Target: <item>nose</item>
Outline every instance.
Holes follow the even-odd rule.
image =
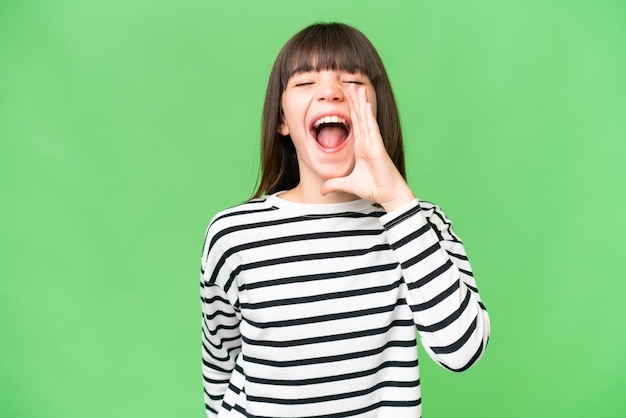
[[[318,90],[317,95],[317,99],[321,101],[339,102],[344,100],[344,94],[342,86],[338,81],[332,80],[328,80],[321,83]]]

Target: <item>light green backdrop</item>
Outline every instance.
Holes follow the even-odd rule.
[[[248,198],[256,181],[261,104],[270,67],[286,38],[316,20],[340,20],[357,26],[369,36],[384,59],[399,101],[407,145],[410,182],[418,196],[439,203],[454,221],[472,259],[479,287],[492,319],[492,340],[485,356],[474,369],[459,375],[444,370],[422,356],[424,417],[623,417],[626,413],[625,221],[626,93],[626,3],[622,1],[508,0],[452,1],[279,1],[58,0],[54,1],[2,1],[0,13],[0,416],[14,418],[203,417],[200,360],[199,258],[204,230],[214,212]]]

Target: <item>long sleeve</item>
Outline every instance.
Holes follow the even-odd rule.
[[[202,258],[201,292],[202,296],[202,355],[207,415],[280,417],[347,416],[421,416],[421,386],[416,338],[416,327],[429,355],[449,369],[461,371],[475,363],[485,348],[489,332],[489,319],[481,303],[463,246],[440,208],[417,200],[386,215],[381,207],[366,200],[316,205],[289,202],[272,195],[225,210],[214,217],[207,231]]]
[[[238,303],[232,300],[234,296],[224,291],[220,278],[230,274],[228,266],[223,263],[223,255],[219,249],[211,245],[211,234],[210,228],[205,241],[202,259],[202,270],[200,282],[202,313],[202,366],[205,404],[208,417],[216,417],[222,403],[224,395],[227,390],[232,372],[241,347],[241,337],[239,329],[239,325],[241,318],[239,310],[234,306]]]
[[[450,222],[437,206],[415,200],[401,208],[382,217],[381,222],[386,231],[389,242],[401,265],[403,276],[408,288],[407,302],[413,312],[416,326],[425,349],[432,358],[448,369],[455,371],[463,371],[474,365],[482,355],[489,339],[490,325],[488,314],[481,301],[463,244],[453,231]]]

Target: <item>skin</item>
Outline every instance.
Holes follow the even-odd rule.
[[[326,70],[298,73],[291,77],[282,96],[283,122],[279,127],[280,135],[290,135],[296,149],[300,174],[300,183],[294,188],[280,195],[284,199],[302,203],[339,203],[362,198],[378,203],[389,213],[416,198],[413,193],[394,165],[385,148],[376,119],[376,98],[375,91],[368,77],[360,73],[352,74],[344,71]],[[321,149],[310,132],[310,125],[321,115],[336,114],[348,117],[352,127],[346,143],[337,150],[327,150]]]

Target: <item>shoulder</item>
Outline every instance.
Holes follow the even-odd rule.
[[[275,211],[277,209],[266,196],[254,199],[253,199],[221,211],[214,215],[209,224],[209,229],[222,229],[230,226],[249,222],[262,217],[264,213]]]
[[[265,197],[253,199],[221,211],[214,215],[207,228],[204,239],[203,254],[205,257],[219,241],[224,242],[224,246],[232,246],[234,243],[227,243],[229,237],[241,235],[236,232],[247,229],[254,228],[255,224],[272,215],[270,215],[278,209]]]

